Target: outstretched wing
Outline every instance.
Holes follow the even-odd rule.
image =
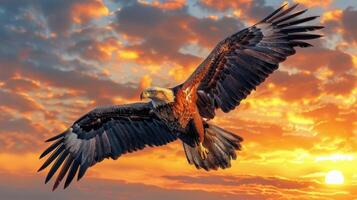
[[[296,18],[308,10],[301,11],[291,14],[298,4],[284,10],[284,6],[274,12],[260,22],[233,35],[220,42],[205,60],[182,86],[183,88],[198,84],[198,98],[197,105],[202,117],[211,118],[215,117],[215,109],[220,108],[223,112],[228,112],[235,108],[244,99],[278,67],[279,63],[283,62],[288,56],[295,54],[294,47],[310,47],[312,45],[304,41],[321,37],[321,35],[306,33],[305,32],[317,30],[323,28],[322,26],[313,26],[299,25],[317,18],[317,16],[302,18]]]
[[[78,171],[78,180],[82,178],[88,168],[103,160],[105,158],[117,159],[120,155],[143,149],[146,146],[158,146],[166,144],[177,139],[175,134],[170,132],[166,124],[157,117],[152,111],[152,107],[151,103],[136,103],[127,105],[98,108],[85,115],[75,122],[67,131],[48,140],[45,142],[54,142],[43,153],[40,157],[41,158],[52,152],[39,170],[40,171],[47,167],[55,160],[46,178],[46,183],[50,180],[57,170],[61,168],[54,185],[53,189],[56,189],[59,184],[64,177],[68,173],[64,188],[68,186]]]

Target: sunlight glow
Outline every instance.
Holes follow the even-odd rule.
[[[129,59],[135,59],[139,57],[138,53],[134,51],[120,51],[118,55],[119,57],[119,58],[131,60]]]
[[[335,162],[340,161],[352,161],[354,160],[354,156],[353,155],[339,154],[332,154],[334,155],[324,156],[320,156],[315,159],[315,162],[327,161],[331,161]]]
[[[333,170],[329,172],[326,175],[325,179],[325,183],[331,185],[340,185],[344,183],[344,177],[342,173],[340,171],[336,170]]]

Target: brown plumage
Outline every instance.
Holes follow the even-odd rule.
[[[295,47],[308,47],[313,46],[304,40],[319,39],[320,35],[305,33],[323,28],[319,26],[298,25],[312,20],[317,17],[296,18],[307,11],[292,12],[298,5],[294,5],[286,10],[283,6],[255,25],[238,32],[220,42],[184,83],[173,88],[148,88],[142,92],[141,98],[150,98],[150,102],[98,108],[86,114],[75,122],[71,127],[61,134],[46,141],[53,142],[43,153],[40,157],[44,157],[51,153],[40,169],[40,171],[52,164],[46,179],[46,184],[60,168],[53,190],[57,187],[67,174],[64,186],[66,188],[77,174],[79,179],[83,177],[87,169],[106,158],[116,159],[124,154],[140,150],[147,146],[161,146],[173,141],[178,138],[182,140],[186,156],[189,163],[206,170],[231,167],[231,159],[236,159],[236,153],[241,147],[242,138],[232,133],[210,123],[209,120],[215,118],[215,109],[221,109],[224,113],[232,110],[275,70],[287,57],[295,54]]]

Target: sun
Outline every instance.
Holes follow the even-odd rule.
[[[325,179],[325,183],[331,185],[340,185],[344,183],[344,177],[342,173],[340,171],[336,170],[331,170],[333,171],[329,171],[326,175]]]

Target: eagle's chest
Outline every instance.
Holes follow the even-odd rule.
[[[196,89],[191,87],[187,87],[189,88],[183,89],[178,91],[175,98],[175,102],[173,106],[173,112],[175,117],[178,121],[181,127],[184,128],[186,127],[188,123],[193,117],[193,115],[196,111],[197,110],[196,103],[197,98]]]

